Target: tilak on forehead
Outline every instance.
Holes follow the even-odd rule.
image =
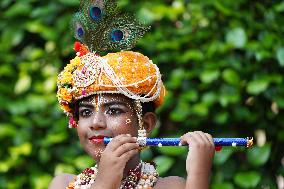
[[[161,75],[158,67],[146,56],[140,53],[131,51],[124,51],[131,49],[135,44],[138,39],[144,35],[148,28],[139,23],[131,16],[120,13],[117,9],[115,1],[111,0],[96,0],[89,4],[82,0],[81,3],[82,7],[74,16],[72,22],[72,27],[75,38],[81,42],[74,43],[74,48],[77,53],[76,55],[58,76],[57,84],[58,88],[57,95],[60,106],[70,119],[69,127],[77,127],[77,120],[74,119],[74,106],[77,101],[95,94],[120,94],[134,100],[136,104],[153,101],[157,108],[162,104],[165,93],[165,88],[161,79]],[[99,108],[100,100],[100,95],[98,95],[95,103]],[[113,52],[104,56],[99,56],[99,52]],[[137,111],[140,112],[139,105],[136,105]],[[116,52],[113,51],[118,49],[122,51]],[[101,10],[97,12],[92,12],[96,10]]]

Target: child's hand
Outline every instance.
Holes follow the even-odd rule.
[[[189,146],[189,151],[187,157],[186,164],[186,168],[188,175],[188,176],[195,175],[200,175],[209,176],[212,164],[212,160],[214,156],[215,150],[215,148],[212,136],[207,133],[205,133],[200,131],[196,131],[194,132],[189,132],[181,136],[181,143],[184,144],[188,144]]]
[[[125,134],[114,137],[111,141],[106,147],[101,156],[99,164],[99,171],[97,176],[96,183],[100,183],[99,186],[103,186],[103,188],[118,188],[123,177],[123,172],[126,164],[131,157],[138,153],[138,150],[139,146],[136,142],[136,139],[127,134]]]

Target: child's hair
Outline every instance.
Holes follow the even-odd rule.
[[[148,112],[155,112],[156,108],[155,109],[155,105],[153,101],[151,101],[149,102],[141,103],[142,107],[142,115],[143,115]]]

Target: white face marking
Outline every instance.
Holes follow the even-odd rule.
[[[129,118],[127,119],[126,120],[126,124],[127,124],[131,123],[131,119]]]

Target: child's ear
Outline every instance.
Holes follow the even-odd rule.
[[[143,124],[145,131],[146,129],[147,137],[149,137],[152,131],[156,125],[157,121],[157,117],[155,113],[151,112],[147,112],[143,117]]]

